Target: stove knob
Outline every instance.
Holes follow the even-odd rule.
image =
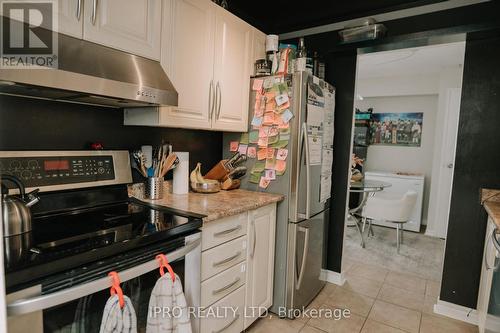
[[[31,178],[32,177],[32,173],[30,171],[24,170],[26,171],[22,171],[21,176],[23,179],[27,179],[26,180]]]
[[[34,160],[30,160],[29,162],[28,160],[28,168],[34,170],[38,168],[39,166],[38,161]]]
[[[103,174],[105,171],[106,170],[102,167],[99,167],[97,171],[98,171],[99,174]]]
[[[10,168],[13,169],[18,169],[22,166],[21,165],[20,161],[16,160],[12,161],[10,164]]]

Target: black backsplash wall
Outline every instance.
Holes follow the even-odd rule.
[[[74,150],[89,149],[90,143],[98,141],[104,144],[105,149],[124,149],[129,150],[136,149],[145,144],[159,144],[163,140],[170,142],[173,146],[174,150],[190,152],[190,169],[194,168],[195,162],[201,162],[203,171],[207,171],[222,158],[222,133],[218,132],[137,126],[123,126],[123,110],[117,109],[50,101],[0,95],[0,150]]]

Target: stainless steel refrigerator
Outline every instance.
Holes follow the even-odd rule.
[[[272,311],[282,316],[292,317],[289,310],[305,308],[321,290],[325,283],[319,279],[324,262],[324,251],[329,214],[333,149],[335,90],[332,86],[320,79],[306,72],[298,72],[287,76],[266,77],[266,80],[272,80],[276,83],[284,83],[288,86],[289,108],[293,115],[289,123],[288,154],[286,161],[286,170],[282,176],[277,176],[265,190],[250,181],[250,172],[258,159],[250,158],[245,162],[249,172],[242,179],[241,188],[250,190],[284,194],[286,199],[278,204],[276,234],[274,291]],[[243,138],[241,133],[224,133],[224,158],[228,158],[234,154],[230,149],[230,144]],[[253,119],[257,91],[250,90],[249,120]],[[262,78],[253,79],[249,87],[254,87],[254,81]],[[249,132],[256,129],[250,123]]]

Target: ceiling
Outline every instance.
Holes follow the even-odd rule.
[[[227,0],[229,6],[229,10],[246,21],[260,29],[266,33],[283,33],[306,28],[377,14],[390,11],[414,7],[432,3],[442,2],[443,0],[434,1],[426,0],[413,1],[403,0],[379,0],[375,1],[363,0],[346,0],[338,1],[316,0],[300,1],[278,0],[271,1],[267,0]]]
[[[457,43],[441,44],[422,47],[404,49],[400,50],[371,53],[360,55],[358,59],[358,78],[366,78],[395,76],[435,74],[439,73],[445,68],[463,65],[465,45],[463,41]]]

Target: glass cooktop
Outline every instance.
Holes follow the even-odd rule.
[[[126,201],[96,207],[58,212],[33,217],[33,232],[11,237],[5,239],[6,261],[6,275],[7,287],[33,281],[61,271],[66,270],[121,253],[146,246],[157,242],[171,240],[182,235],[187,234],[201,227],[202,223],[199,216],[191,216],[185,213],[151,207],[137,202]]]

